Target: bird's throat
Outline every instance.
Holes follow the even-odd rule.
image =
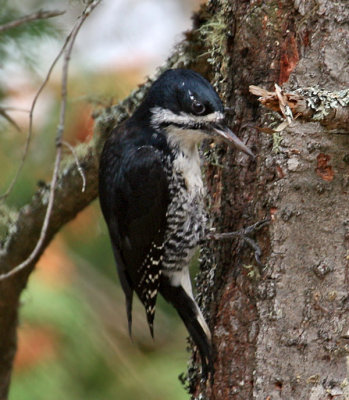
[[[206,138],[207,138],[207,134],[204,132],[199,130],[195,130],[183,129],[175,127],[169,127],[166,131],[167,135],[167,139],[170,147],[177,147],[181,151],[188,155],[193,154],[197,151],[197,147],[200,142]]]

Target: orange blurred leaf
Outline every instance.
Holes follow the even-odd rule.
[[[21,326],[18,332],[18,350],[16,354],[14,365],[15,370],[20,371],[29,369],[41,362],[57,357],[58,343],[57,338],[51,330],[47,327],[31,326],[27,325],[25,326]]]

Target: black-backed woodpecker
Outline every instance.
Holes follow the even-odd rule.
[[[144,99],[131,117],[112,131],[104,146],[100,161],[99,188],[101,208],[108,227],[121,284],[125,294],[129,331],[131,335],[133,291],[137,294],[145,308],[148,323],[152,336],[156,301],[158,293],[174,306],[181,317],[200,353],[202,364],[202,374],[205,380],[212,369],[212,356],[211,333],[193,296],[188,266],[198,244],[206,235],[206,214],[204,208],[205,191],[201,175],[198,145],[204,138],[222,139],[253,157],[249,148],[236,137],[226,125],[223,105],[218,95],[209,82],[196,72],[184,69],[173,69],[165,72],[153,83]]]

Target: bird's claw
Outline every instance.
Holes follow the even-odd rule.
[[[236,237],[241,238],[254,252],[255,259],[257,263],[260,267],[264,267],[264,266],[260,259],[262,252],[259,246],[255,240],[250,237],[251,235],[260,230],[265,226],[270,223],[270,219],[266,219],[259,221],[252,225],[241,229],[237,231],[224,233],[215,233],[211,232],[208,236],[208,240],[215,240],[230,239]]]

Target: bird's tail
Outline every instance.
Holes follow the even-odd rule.
[[[125,295],[126,305],[126,309],[128,324],[128,329],[129,335],[132,339],[132,312],[133,294],[133,290],[127,275],[126,269],[123,261],[118,250],[112,240],[112,245],[115,259],[121,284],[123,290]]]
[[[188,331],[199,351],[201,357],[202,367],[202,376],[206,381],[208,374],[213,373],[213,363],[211,339],[211,333],[197,304],[194,299],[192,292],[190,277],[188,269],[178,271],[164,272],[160,287],[160,292],[167,301],[173,304],[184,323]]]

